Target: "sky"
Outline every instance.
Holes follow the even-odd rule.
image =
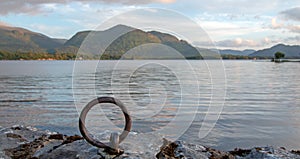
[[[249,49],[254,49],[258,50],[282,43],[290,45],[298,45],[300,41],[300,0],[261,0],[257,1],[249,0],[157,0],[50,0],[0,0],[0,25],[4,25],[22,27],[33,31],[42,33],[53,38],[59,38],[70,39],[77,31],[91,30],[96,28],[106,21],[114,17],[132,10],[153,8],[164,9],[181,14],[197,24],[201,28],[205,31],[210,38],[219,49],[234,49],[238,50]],[[188,42],[200,47],[205,47],[204,43],[194,37],[193,40]],[[146,19],[142,17],[135,16],[135,21],[142,21]],[[168,21],[175,25],[181,22],[175,19]]]

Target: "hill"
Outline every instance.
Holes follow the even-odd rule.
[[[45,35],[27,30],[27,29],[15,27],[5,26],[0,26],[0,49],[1,51],[14,52],[53,52],[55,48],[61,47],[63,43],[63,39],[53,39]]]
[[[226,49],[224,50],[219,50],[220,54],[223,55],[233,55],[248,56],[248,55],[253,53],[257,50],[250,49],[247,49],[242,51],[238,50]]]
[[[151,58],[151,59],[170,58],[182,58],[182,56],[189,59],[200,59],[202,58],[194,47],[187,42],[169,34],[153,31],[148,32],[123,25],[117,25],[106,30],[100,31],[84,31],[78,32],[68,40],[51,38],[45,35],[28,30],[23,28],[6,26],[0,26],[0,59],[45,59],[50,58],[57,59],[72,59],[76,54],[82,43],[87,37],[92,38],[89,48],[83,58],[93,59],[98,58],[99,50],[105,42],[106,44],[108,37],[116,37],[115,41],[111,41],[109,45],[104,52],[102,59],[119,59],[120,57],[132,59]],[[175,50],[181,53],[180,57],[171,55]],[[155,46],[153,45],[145,47],[146,44],[162,44]],[[134,51],[129,54],[123,55],[133,49]],[[135,48],[139,46],[139,50]],[[126,34],[122,35],[125,31]]]
[[[118,25],[103,31],[85,31],[76,33],[71,39],[67,41],[62,48],[58,49],[59,52],[65,52],[74,51],[78,50],[85,38],[89,35],[89,37],[94,39],[89,41],[94,42],[95,40],[95,44],[91,44],[91,48],[93,46],[101,44],[99,41],[104,40],[105,44],[105,37],[110,36],[114,36],[119,37],[110,43],[104,52],[101,58],[104,59],[118,59],[122,57],[125,58],[133,59],[140,58],[138,59],[148,58],[180,58],[178,57],[172,57],[170,53],[171,50],[160,47],[154,47],[150,48],[150,45],[148,45],[148,48],[142,47],[139,49],[144,49],[139,53],[137,49],[125,56],[122,56],[132,49],[138,46],[145,44],[154,44],[154,43],[168,46],[181,53],[185,58],[192,59],[202,59],[198,52],[194,47],[184,40],[180,40],[176,37],[172,35],[156,31],[152,31],[148,32],[123,25]],[[86,54],[92,56],[97,54],[97,52],[91,51]],[[167,53],[160,51],[160,54],[154,53],[152,52],[162,50],[169,52]],[[126,34],[119,36],[122,32],[127,32]],[[98,50],[103,48],[98,46]],[[147,56],[143,51],[148,53]],[[90,50],[96,50],[95,48]]]
[[[280,44],[273,46],[273,47],[257,51],[249,55],[249,57],[262,57],[273,58],[275,53],[279,51],[284,53],[285,54],[285,58],[300,58],[300,46],[298,45],[289,45]]]

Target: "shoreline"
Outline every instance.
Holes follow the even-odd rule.
[[[37,159],[50,158],[83,158],[81,159],[90,158],[99,158],[103,157],[103,152],[97,148],[90,145],[79,135],[70,135],[70,136],[56,132],[52,132],[48,130],[40,130],[34,127],[28,126],[17,125],[7,128],[1,128],[0,133],[0,159],[17,158],[33,158]],[[245,158],[249,159],[254,158],[259,159],[265,158],[276,159],[280,158],[284,159],[291,158],[300,158],[300,150],[288,150],[283,147],[275,148],[271,146],[259,147],[254,147],[250,149],[243,149],[237,148],[230,151],[224,151],[215,149],[197,144],[189,143],[182,141],[176,141],[172,142],[165,139],[162,139],[160,147],[157,147],[153,150],[145,149],[144,152],[136,152],[130,149],[131,145],[121,144],[120,148],[124,149],[125,153],[115,159],[133,159],[146,158],[169,159],[193,158],[198,159],[204,158],[211,159],[218,159],[227,158],[232,159],[236,158],[241,159]]]

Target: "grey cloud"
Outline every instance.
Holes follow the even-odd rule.
[[[289,37],[284,40],[284,41],[288,42],[299,43],[300,41],[300,36],[297,36],[293,37]]]
[[[228,48],[238,48],[248,46],[247,44],[239,42],[236,41],[238,40],[230,39],[226,39],[228,40],[216,41],[214,44],[215,46],[212,45],[212,43],[205,41],[197,41],[193,42],[193,45],[200,47],[207,48],[221,47]]]
[[[299,34],[300,32],[300,27],[296,25],[290,24],[292,25],[285,25],[279,28],[271,28],[274,29],[283,29],[283,33],[284,33],[286,29],[288,32],[295,33]]]
[[[289,19],[293,20],[300,21],[300,7],[294,7],[296,8],[292,8],[281,12],[279,13],[285,18],[289,20]]]
[[[279,0],[273,0],[270,4],[270,0],[261,0],[255,3],[251,0],[241,0],[237,1],[231,0],[209,0],[211,1],[201,0],[196,1],[188,0],[177,0],[180,5],[180,10],[204,10],[213,12],[228,13],[232,13],[232,15],[237,14],[231,17],[232,18],[240,14],[253,13],[257,14],[259,12],[264,12],[267,10],[272,10],[277,7],[282,7],[283,3]],[[0,14],[18,13],[35,14],[43,11],[41,5],[46,4],[54,3],[55,4],[64,4],[74,2],[91,3],[89,2],[98,3],[104,3],[108,4],[115,3],[113,4],[132,5],[142,5],[154,3],[172,3],[176,1],[176,0],[14,0],[16,1],[10,0],[0,0]],[[284,1],[293,6],[295,0],[286,0]]]
[[[298,23],[300,22],[300,7],[296,7],[292,8],[279,12],[279,15],[275,18],[272,19],[272,23],[270,28],[275,29],[279,29],[288,30],[289,32],[296,33],[300,33],[300,27]]]
[[[300,26],[296,25],[291,25],[287,26],[287,29],[291,32],[296,33],[300,33]]]
[[[266,38],[258,40],[253,40],[238,38],[234,39],[231,39],[223,40],[215,42],[216,47],[221,48],[236,48],[234,49],[243,48],[260,48],[270,44],[275,43],[278,41],[276,40],[271,40],[268,38]],[[211,43],[209,46],[209,43],[205,42],[193,42],[194,45],[201,47],[207,47],[211,48]]]
[[[33,14],[41,12],[41,5],[46,4],[54,3],[59,4],[64,4],[74,2],[91,3],[89,2],[110,4],[112,3],[126,5],[142,5],[154,3],[172,3],[176,1],[180,4],[178,9],[183,10],[187,9],[188,10],[204,10],[212,12],[225,13],[230,13],[238,15],[242,13],[242,14],[251,13],[265,12],[267,10],[271,10],[277,7],[282,5],[280,0],[273,0],[270,4],[270,0],[261,0],[255,3],[251,0],[241,0],[237,1],[231,0],[212,0],[208,1],[204,0],[199,0],[195,1],[189,0],[13,0],[0,0],[0,14],[19,13]],[[285,0],[285,2],[292,4],[296,3],[295,0]]]
[[[235,40],[222,40],[224,41],[220,41],[216,42],[216,45],[220,47],[240,47],[241,45],[242,44],[237,44]]]
[[[34,14],[38,12],[39,12],[39,6],[34,4],[28,3],[24,1],[13,1],[5,0],[0,2],[0,14],[5,15],[11,13],[11,12],[20,13]]]
[[[115,3],[125,5],[140,5],[152,3],[171,3],[175,1],[173,0],[50,0],[18,0],[14,1],[10,0],[1,0],[0,3],[0,14],[2,15],[6,15],[11,13],[15,13],[34,14],[32,15],[37,14],[42,12],[46,12],[42,9],[42,5],[47,4],[65,4],[73,2],[90,3],[90,2],[99,3]]]
[[[261,44],[259,44],[252,40],[248,40],[237,38],[239,39],[229,40],[225,40],[216,42],[216,45],[222,47],[237,47],[235,48],[242,47],[256,47],[260,45]]]

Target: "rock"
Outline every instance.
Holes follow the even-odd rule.
[[[227,152],[214,149],[203,146],[190,143],[186,143],[182,141],[176,141],[172,142],[165,139],[163,140],[163,144],[159,150],[158,146],[150,146],[154,144],[146,138],[145,141],[149,144],[149,148],[138,149],[139,146],[133,147],[134,142],[132,143],[123,143],[119,145],[121,149],[125,149],[125,152],[121,155],[117,157],[112,155],[110,156],[103,150],[92,146],[88,143],[79,135],[68,136],[54,132],[39,130],[33,127],[26,127],[17,125],[10,128],[1,128],[0,133],[0,159],[20,158],[25,159],[54,159],[58,158],[63,159],[107,159],[111,158],[120,159],[155,159],[153,158],[162,159],[231,159],[235,158],[240,159],[300,159],[300,151],[298,150],[289,151],[282,147],[278,148],[274,148],[270,146],[264,147],[258,147],[250,149],[237,149]],[[162,141],[158,138],[159,141]]]
[[[277,148],[273,148],[272,146],[268,146],[266,147],[259,147],[253,148],[249,150],[245,150],[239,149],[235,151],[231,151],[230,153],[234,155],[238,159],[300,159],[300,155],[294,154],[293,151],[289,151],[287,150],[283,147]]]
[[[291,152],[295,154],[300,155],[300,150],[292,150]]]
[[[30,159],[32,157],[36,150],[42,148],[47,140],[46,136],[42,136],[38,138],[31,142],[22,144],[17,147],[8,149],[4,149],[5,153],[6,154],[12,158],[15,159],[23,158],[24,159]]]
[[[7,133],[6,136],[9,138],[19,139],[21,142],[28,141],[25,139],[20,135],[11,133]]]
[[[300,151],[289,151],[282,147],[278,148],[273,148],[272,146],[262,147],[258,147],[250,149],[236,149],[232,151],[227,152],[214,149],[207,147],[197,145],[189,144],[182,142],[178,141],[172,142],[164,139],[164,142],[159,153],[156,156],[157,159],[199,159],[203,158],[216,159],[300,159]]]
[[[159,159],[175,158],[175,149],[180,145],[178,145],[175,143],[173,143],[165,139],[164,138],[164,142],[161,148],[159,153],[155,156]]]
[[[206,149],[201,146],[197,146],[190,144],[189,145],[184,143],[185,142],[179,141],[171,142],[165,139],[163,139],[164,141],[159,153],[156,156],[157,159],[207,159],[208,157],[208,155]]]
[[[83,140],[78,140],[61,146],[60,146],[56,148],[51,151],[45,152],[38,156],[39,159],[55,159],[59,158],[72,159],[76,158],[79,159],[85,159],[96,158],[98,159],[102,157],[98,154],[99,149],[95,147],[92,146]]]
[[[228,152],[231,154],[235,156],[244,156],[248,155],[251,151],[252,150],[249,150],[245,149],[247,150],[243,149],[237,148],[235,150]]]
[[[229,153],[230,152],[219,151],[221,150],[216,150],[211,148],[207,148],[207,150],[210,154],[209,159],[235,159],[235,156]]]
[[[66,138],[63,142],[62,144],[66,144],[71,143],[78,140],[83,140],[83,137],[82,137],[78,135],[73,135],[75,136],[66,136]]]
[[[10,128],[13,130],[21,130],[21,127],[19,125],[15,125]]]
[[[50,139],[63,140],[64,138],[63,134],[52,134],[49,136],[49,140]]]
[[[13,126],[14,127],[3,129],[1,130],[0,135],[1,142],[0,143],[0,158],[25,158],[23,159],[32,158],[41,158],[41,156],[48,156],[51,154],[55,156],[57,153],[57,157],[52,158],[62,158],[63,153],[60,155],[54,150],[78,140],[83,140],[82,136],[77,135],[71,136],[64,136],[63,134],[59,134],[47,131],[41,131],[33,127]],[[69,155],[71,150],[67,150],[69,151],[65,151],[66,157],[72,158],[75,155]],[[59,149],[60,152],[64,150]],[[72,154],[77,154],[76,152]],[[76,150],[79,151],[81,150]]]

